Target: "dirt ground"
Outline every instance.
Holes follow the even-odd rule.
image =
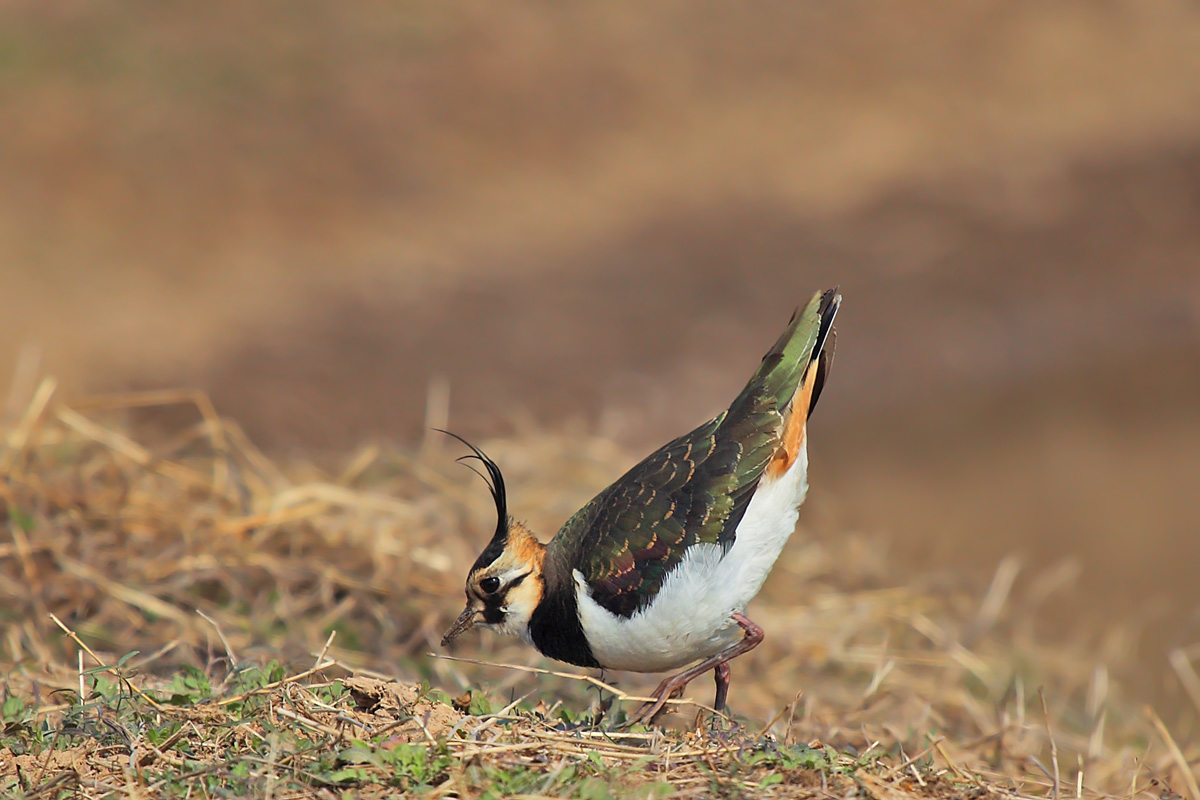
[[[0,374],[13,376],[9,410],[21,406],[37,372],[59,375],[68,393],[197,385],[270,451],[336,459],[366,440],[418,441],[423,434],[430,383],[449,382],[449,426],[468,437],[576,426],[608,432],[635,456],[711,414],[735,393],[794,308],[818,288],[840,283],[845,297],[836,368],[813,424],[813,492],[804,518],[813,535],[873,534],[919,579],[947,574],[985,586],[1001,557],[1019,554],[1026,584],[1066,576],[1046,631],[1091,639],[1124,664],[1147,695],[1178,695],[1165,667],[1166,652],[1200,636],[1200,492],[1200,9],[1183,2],[996,3],[763,3],[752,12],[720,4],[476,5],[213,3],[198,9],[145,3],[11,4],[0,14],[0,175]]]

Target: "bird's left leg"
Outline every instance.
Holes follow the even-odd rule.
[[[665,679],[653,693],[652,700],[644,705],[627,721],[627,725],[652,721],[675,693],[682,691],[690,681],[710,670],[715,670],[717,692],[714,706],[717,711],[723,710],[728,691],[729,669],[727,662],[757,647],[763,640],[765,635],[762,628],[742,614],[736,612],[730,616],[746,633],[741,640],[683,672]]]

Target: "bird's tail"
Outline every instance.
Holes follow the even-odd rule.
[[[740,474],[739,483],[748,495],[754,491],[760,477],[777,477],[796,460],[804,439],[806,421],[820,394],[832,363],[833,323],[840,301],[837,289],[815,295],[802,312],[794,313],[788,327],[764,357],[761,365],[729,408],[719,419],[724,438],[737,443],[738,453],[733,469]]]
[[[841,301],[839,291],[835,288],[814,295],[803,311],[794,313],[787,328],[764,357],[761,365],[749,382],[744,393],[774,399],[776,409],[783,411],[800,398],[806,382],[813,381],[804,416],[809,414],[817,401],[832,363],[834,334],[833,322]],[[810,368],[816,366],[815,372],[809,377]]]
[[[764,358],[762,365],[746,388],[754,387],[760,398],[774,400],[775,408],[784,418],[778,446],[766,471],[769,476],[777,476],[786,471],[796,459],[805,436],[807,420],[818,400],[832,365],[836,335],[832,325],[842,298],[835,288],[815,295],[802,312],[794,315],[788,327]]]

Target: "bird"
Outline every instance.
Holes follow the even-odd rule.
[[[831,370],[836,334],[832,326],[842,298],[836,288],[815,294],[801,312],[799,308],[740,393],[725,410],[650,454],[588,502],[545,544],[511,514],[501,468],[480,449],[451,433],[472,451],[458,460],[482,464],[497,512],[496,531],[471,568],[466,579],[466,607],[442,636],[442,647],[475,626],[524,639],[546,657],[580,667],[647,673],[677,671],[666,678],[625,724],[652,723],[668,702],[694,679],[711,670],[716,681],[714,710],[725,711],[731,677],[730,661],[760,645],[766,634],[746,613],[795,528],[808,488],[807,423]]]

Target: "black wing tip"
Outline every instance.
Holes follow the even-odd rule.
[[[823,322],[827,319],[831,319],[837,312],[842,300],[842,296],[840,292],[840,284],[835,286],[820,293],[820,299],[818,307],[818,315]]]
[[[832,367],[836,342],[836,331],[833,324],[842,299],[839,285],[822,292],[818,310],[820,322],[813,359],[816,363],[817,374],[808,410],[809,417],[817,404]]]
[[[839,285],[823,292],[818,307],[818,315],[820,322],[818,334],[814,350],[814,358],[820,355],[833,328],[833,323],[841,304],[842,298]]]
[[[812,305],[812,300],[818,299],[817,315],[821,322],[817,353],[819,350],[819,346],[840,307],[842,296],[840,292],[840,284],[833,287],[816,293],[805,306],[798,306],[794,307],[788,322],[789,326],[797,322],[806,308]]]

